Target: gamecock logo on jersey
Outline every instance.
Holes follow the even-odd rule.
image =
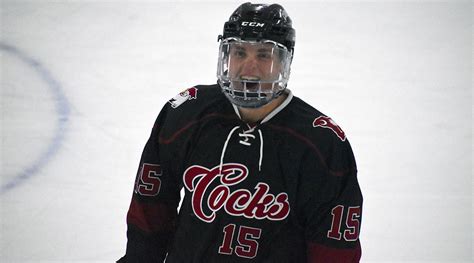
[[[326,116],[319,116],[321,117],[317,117],[313,122],[313,127],[321,127],[330,129],[343,141],[347,140],[346,139],[346,136],[343,130],[330,118]]]
[[[238,163],[223,164],[221,173],[219,165],[211,169],[196,165],[190,167],[184,172],[183,179],[184,185],[192,194],[192,207],[196,216],[203,221],[209,223],[213,222],[218,211],[223,210],[229,215],[257,219],[266,219],[276,221],[283,220],[288,216],[290,209],[287,193],[282,192],[275,196],[269,192],[270,188],[268,184],[260,182],[255,187],[253,193],[246,189],[239,189],[231,191],[229,187],[237,185],[246,179],[248,175],[248,170],[246,166]],[[218,179],[219,184],[213,188],[208,187]]]
[[[193,87],[192,87],[180,93],[171,99],[169,102],[173,108],[177,108],[178,107],[185,102],[192,99],[196,99],[197,97],[197,88]]]

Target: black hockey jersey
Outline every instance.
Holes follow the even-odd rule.
[[[358,237],[360,228],[362,212],[362,195],[358,184],[356,165],[350,145],[343,131],[328,117],[288,92],[286,100],[260,123],[250,125],[240,119],[238,109],[227,100],[218,85],[193,87],[177,95],[164,106],[156,121],[142,155],[136,179],[133,196],[127,217],[128,239],[126,254],[119,262],[319,262],[330,263],[359,262],[361,251]],[[180,199],[180,189],[185,189],[184,200]],[[181,201],[181,207],[177,213],[177,208]]]

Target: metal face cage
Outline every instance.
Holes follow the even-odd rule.
[[[289,78],[292,53],[282,44],[270,40],[250,41],[232,37],[222,40],[220,44],[217,74],[219,84],[226,95],[231,102],[240,107],[253,108],[260,107],[266,104],[280,95],[286,87]]]

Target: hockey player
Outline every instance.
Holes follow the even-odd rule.
[[[281,6],[245,3],[238,7],[225,24],[223,33],[219,38],[218,85],[195,86],[177,95],[164,106],[155,123],[141,158],[127,220],[128,225],[126,254],[119,262],[290,262],[313,262],[332,263],[359,262],[361,251],[359,239],[362,211],[362,197],[358,183],[356,165],[350,145],[342,129],[328,117],[293,95],[287,87],[295,42],[295,33],[290,18]],[[180,191],[185,188],[184,200],[180,200]],[[182,201],[178,215],[177,208]]]

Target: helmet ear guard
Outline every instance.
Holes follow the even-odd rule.
[[[295,31],[292,27],[292,22],[283,7],[277,4],[268,5],[244,3],[235,10],[224,26],[223,34],[217,38],[220,42],[218,68],[217,72],[218,82],[227,98],[234,104],[240,107],[251,108],[258,108],[268,103],[282,94],[286,87],[289,77],[295,42]],[[243,76],[236,67],[238,56],[232,56],[230,49],[240,45],[244,51],[251,50],[271,49],[270,54],[272,58],[271,67],[255,76]]]

